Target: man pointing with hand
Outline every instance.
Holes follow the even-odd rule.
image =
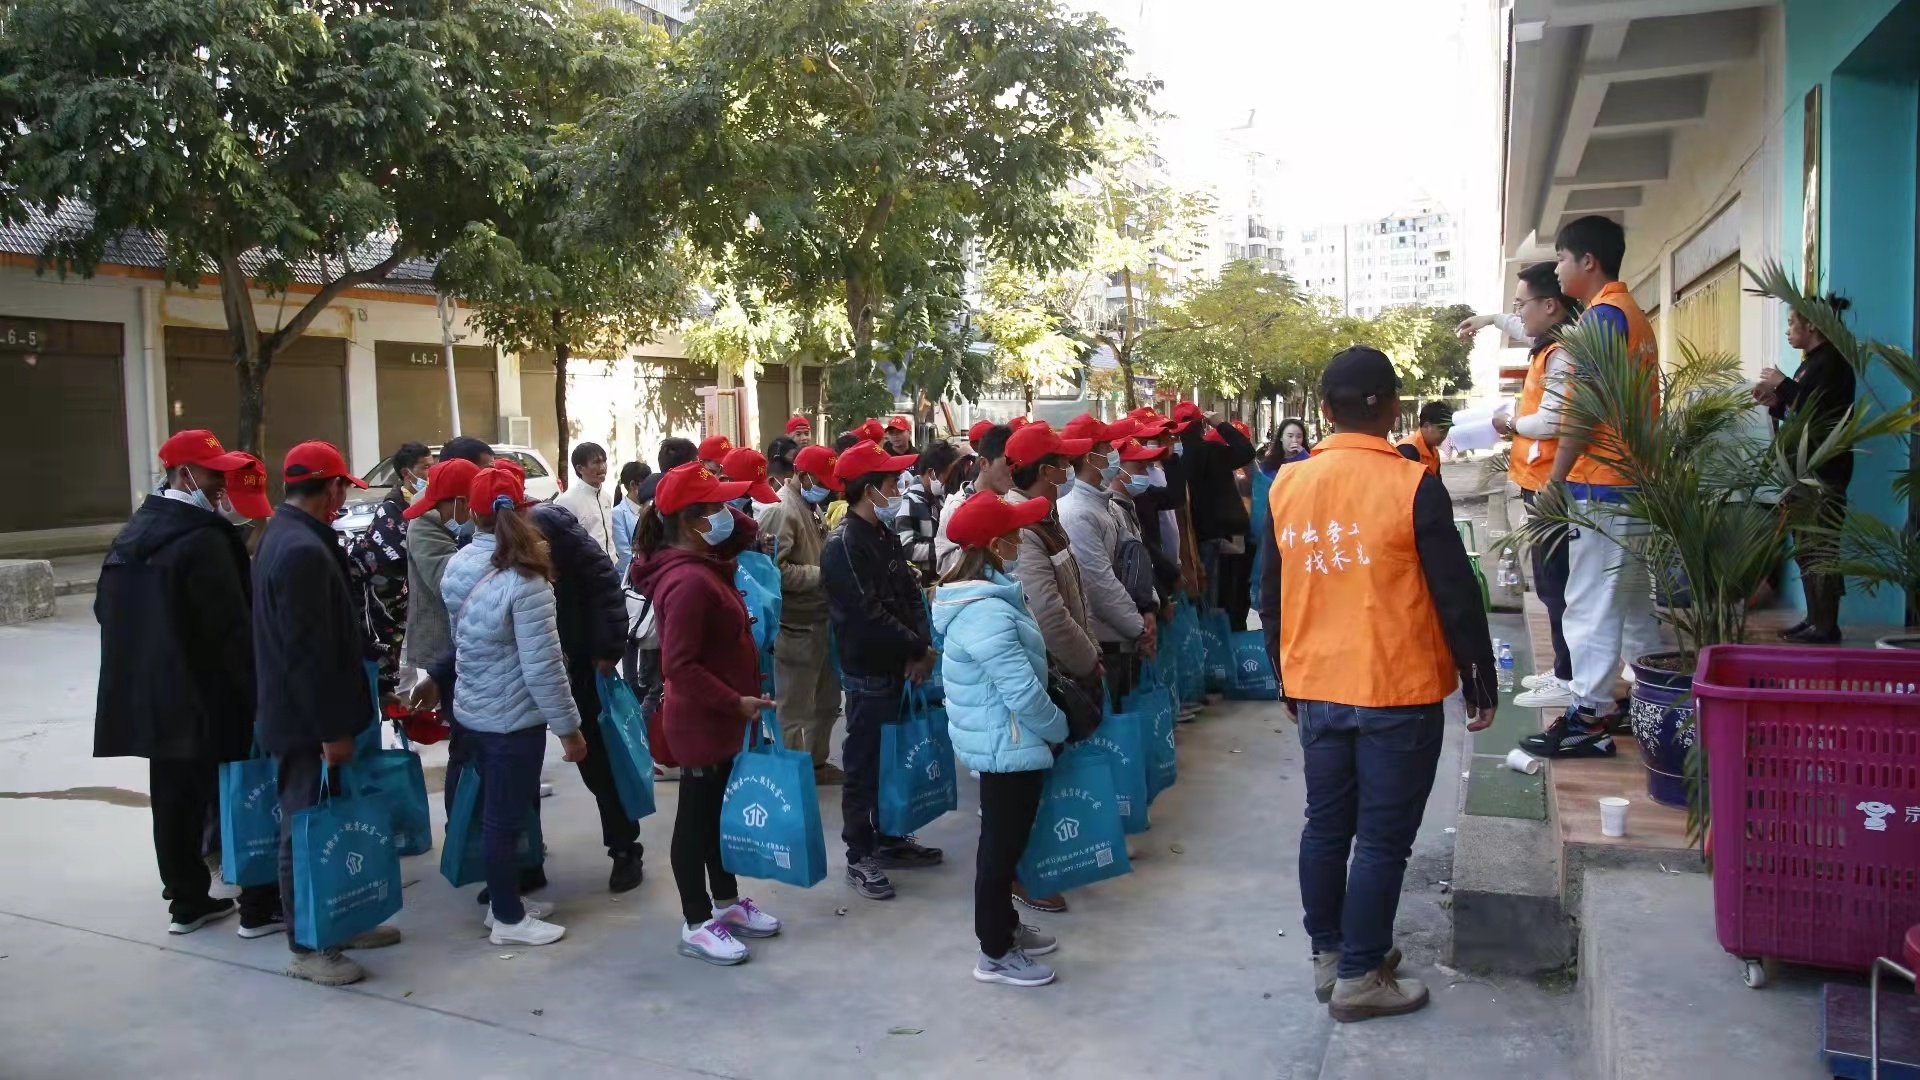
[[[1428,992],[1416,980],[1396,978],[1399,953],[1390,940],[1405,868],[1437,772],[1444,734],[1444,701],[1458,685],[1472,713],[1469,731],[1490,726],[1497,701],[1494,662],[1484,610],[1463,544],[1454,528],[1450,499],[1440,479],[1398,453],[1386,437],[1399,413],[1399,381],[1386,355],[1359,345],[1334,356],[1321,379],[1322,415],[1336,433],[1317,444],[1310,459],[1282,469],[1269,494],[1273,535],[1262,590],[1262,620],[1286,699],[1298,720],[1309,802],[1298,860],[1306,928],[1312,938],[1317,993],[1341,1022],[1412,1012],[1427,1004]]]

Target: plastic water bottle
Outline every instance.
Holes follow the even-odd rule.
[[[1503,587],[1508,587],[1512,586],[1513,560],[1511,555],[1503,555],[1498,566],[1496,580],[1497,584]]]
[[[1498,689],[1502,692],[1511,692],[1515,685],[1515,663],[1511,645],[1505,642],[1498,642],[1496,651],[1497,659],[1497,677]]]

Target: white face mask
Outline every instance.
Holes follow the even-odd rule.
[[[927,480],[926,485],[929,495],[938,498],[943,497],[946,493],[945,485],[938,478]]]

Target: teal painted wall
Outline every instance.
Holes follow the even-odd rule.
[[[1825,113],[1823,127],[1822,285],[1852,298],[1851,324],[1859,335],[1912,347],[1914,320],[1916,142],[1920,135],[1920,65],[1890,71],[1883,62],[1867,72],[1859,58],[1887,44],[1876,35],[1908,32],[1884,24],[1890,15],[1911,16],[1920,0],[1789,0],[1786,5],[1787,107],[1784,123],[1783,248],[1791,265],[1799,262],[1804,94],[1817,83],[1823,86]],[[1908,508],[1891,493],[1891,477],[1906,466],[1907,446],[1885,439],[1861,452],[1849,494],[1851,504],[1892,522],[1905,523]],[[1843,606],[1843,623],[1892,624],[1903,622],[1903,596],[1884,587],[1873,597],[1852,589]],[[1898,382],[1882,374],[1871,375],[1862,391],[1891,406],[1906,401]]]

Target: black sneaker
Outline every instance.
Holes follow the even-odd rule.
[[[847,883],[862,897],[874,900],[885,900],[894,898],[896,893],[887,876],[874,857],[870,857],[848,864],[846,874]]]
[[[608,887],[611,892],[617,894],[631,891],[640,885],[643,877],[642,852],[637,845],[633,848],[613,855]]]
[[[1791,627],[1780,631],[1777,636],[1782,640],[1791,641],[1798,635],[1812,627],[1810,621],[1804,619]]]
[[[177,935],[188,934],[231,915],[238,909],[233,899],[209,899],[203,904],[177,910],[173,913],[168,929],[169,933]]]
[[[903,837],[882,839],[873,858],[880,867],[888,869],[900,869],[923,868],[939,865],[943,860],[943,853],[941,849],[923,846],[912,835]]]
[[[1606,721],[1587,709],[1574,707],[1555,720],[1547,730],[1521,739],[1518,747],[1530,755],[1547,758],[1605,757],[1617,753],[1612,738],[1606,728]]]
[[[1827,631],[1809,624],[1781,634],[1782,640],[1793,644],[1835,644],[1841,641],[1841,632],[1836,628]]]
[[[277,911],[266,917],[259,917],[243,912],[237,932],[238,936],[244,939],[256,939],[286,932],[286,926],[282,913]]]

